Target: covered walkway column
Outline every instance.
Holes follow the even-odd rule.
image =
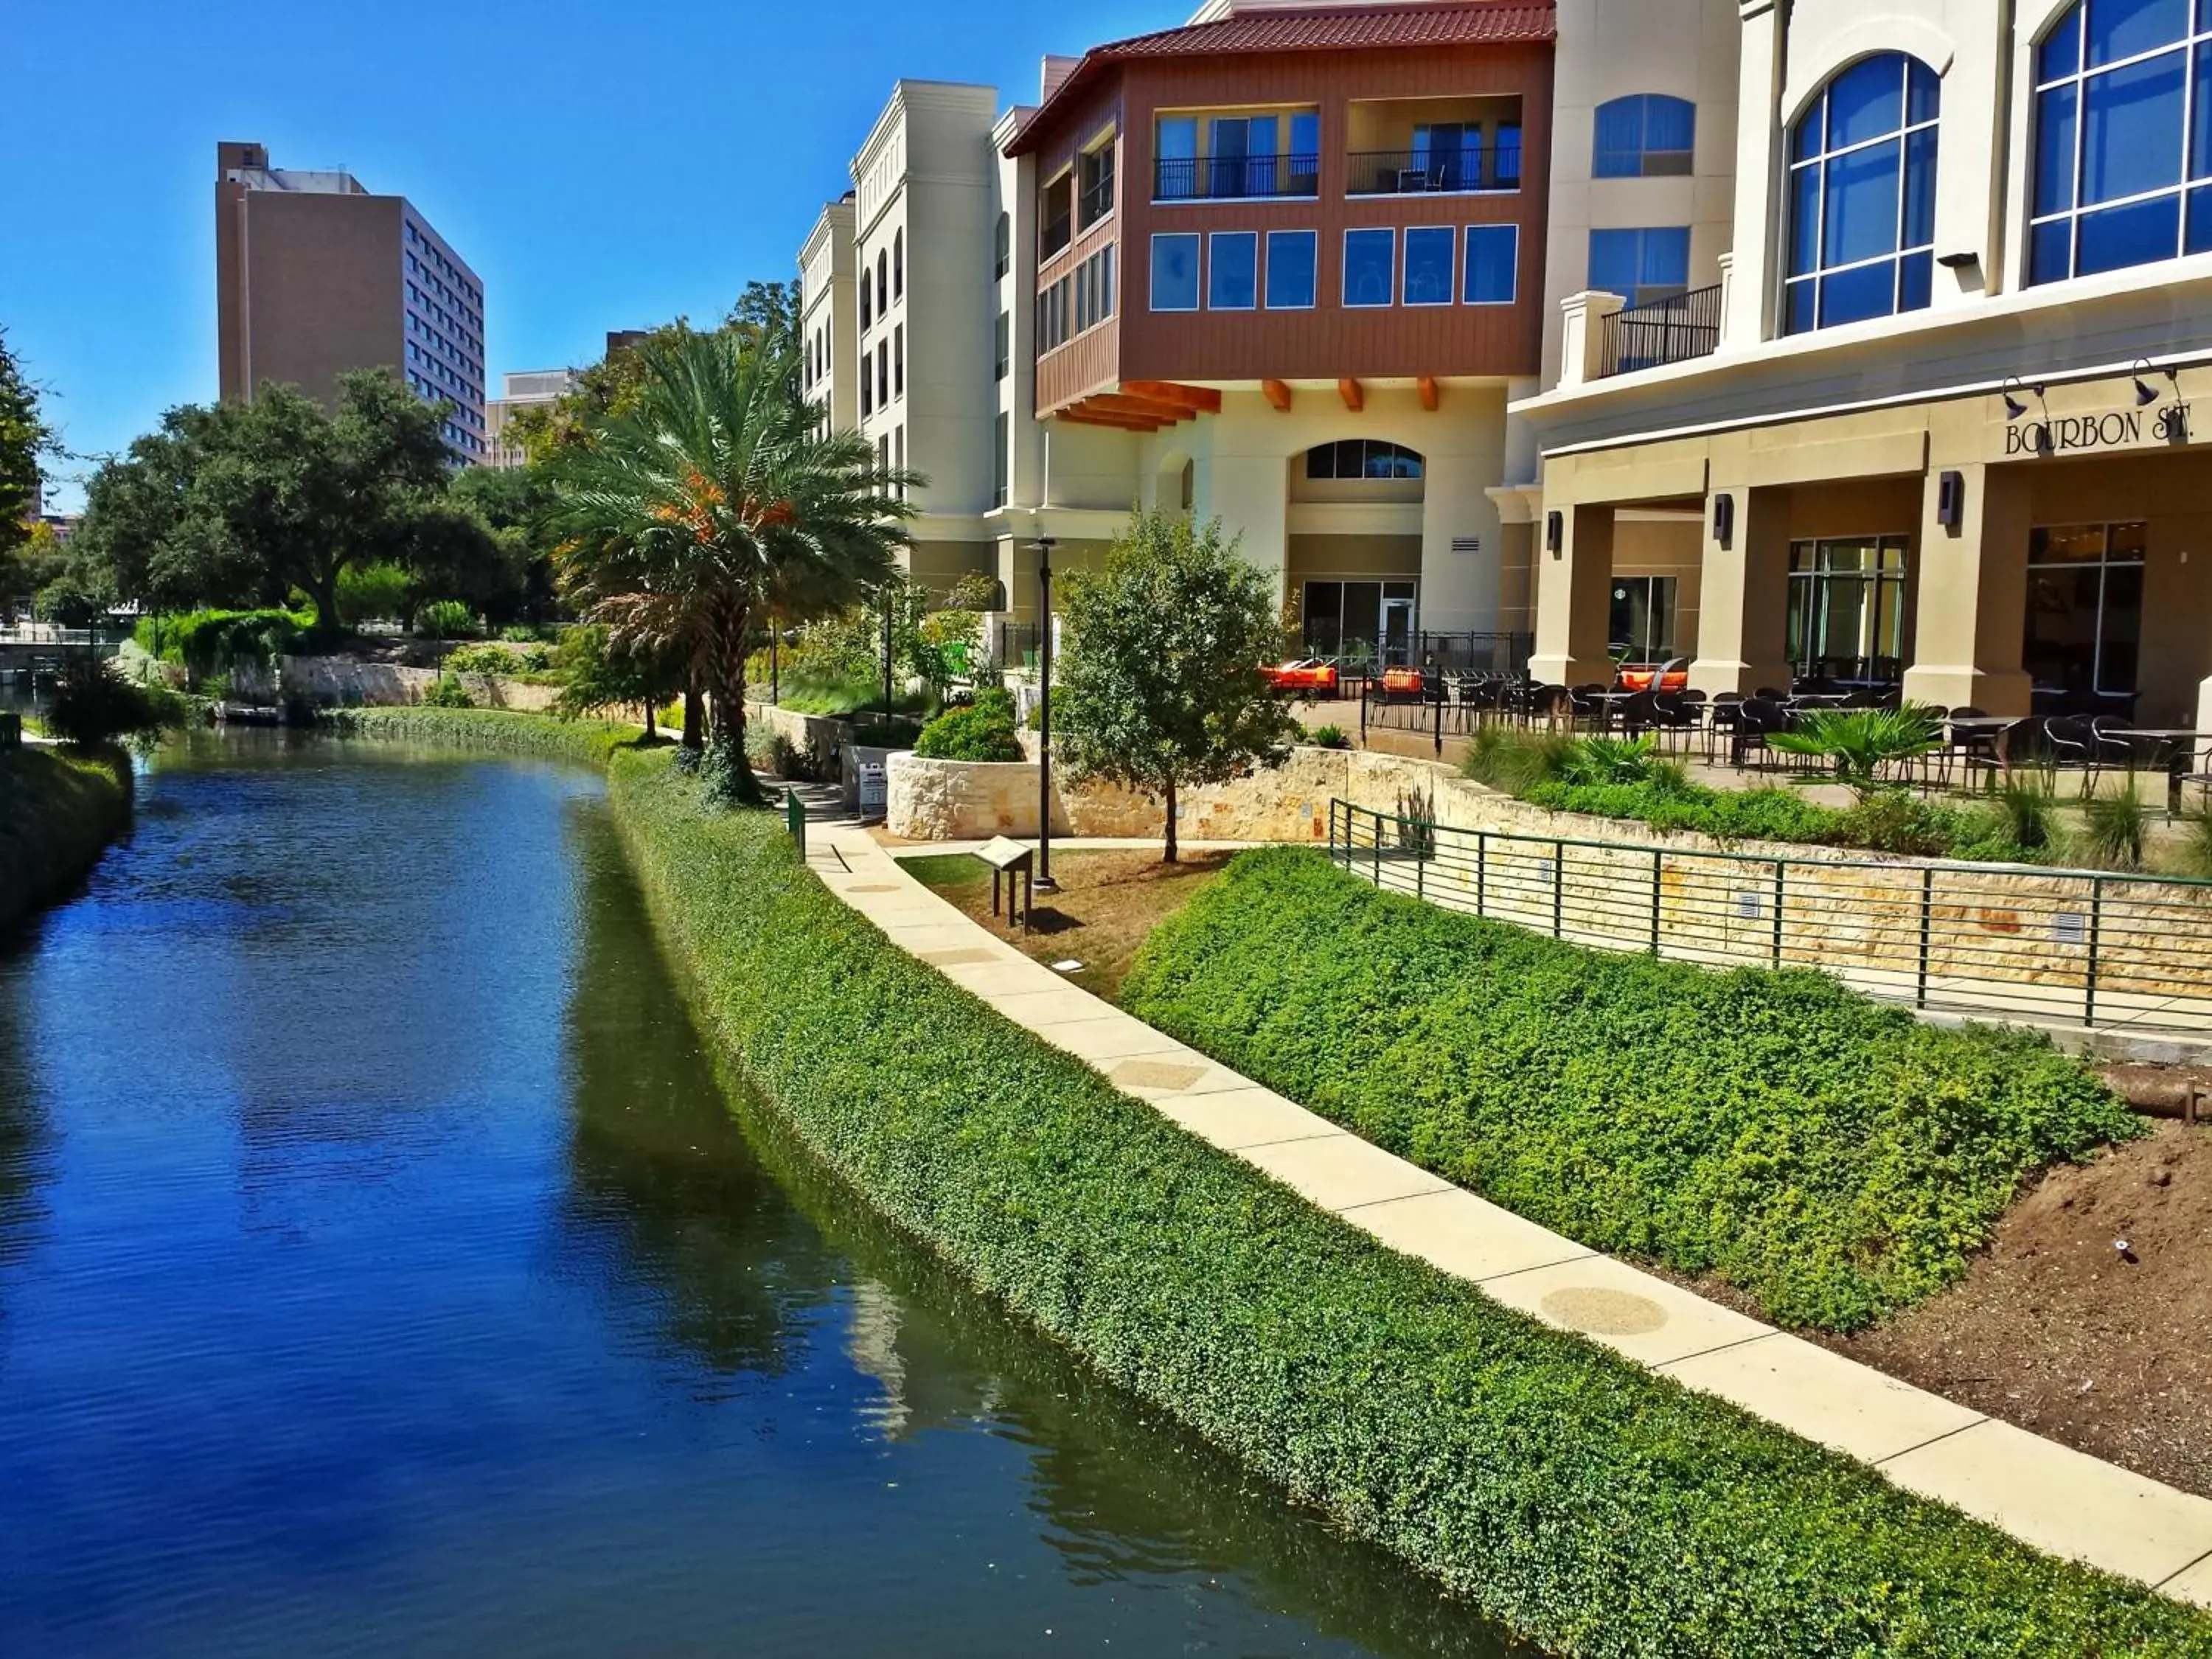
[[[2031,516],[2029,480],[2024,469],[1975,462],[1948,468],[1931,466],[1926,477],[1917,545],[1912,660],[1902,677],[1905,700],[1949,708],[1972,706],[1999,715],[2026,715],[2031,711],[2031,681],[2021,667],[2026,616],[2026,567]],[[1962,491],[1954,526],[1943,524],[1940,501],[1943,472],[1958,473]]]
[[[1786,653],[1790,491],[1786,487],[1717,486],[1706,498],[1698,654],[1688,671],[1691,687],[1711,694],[1731,692],[1749,696],[1763,686],[1788,691],[1793,672]],[[1723,541],[1717,533],[1720,515],[1717,502],[1728,497],[1729,536]]]
[[[1614,513],[1612,504],[1568,507],[1548,510],[1536,526],[1535,576],[1535,648],[1529,665],[1530,676],[1541,684],[1571,686],[1594,682],[1610,683],[1613,672],[1608,644]],[[1559,514],[1558,547],[1550,547],[1552,513]]]

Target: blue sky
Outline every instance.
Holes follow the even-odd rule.
[[[8,91],[0,104],[0,320],[74,451],[119,450],[170,406],[216,395],[213,232],[214,145],[220,138],[264,142],[278,167],[347,167],[373,191],[408,195],[484,278],[490,374],[591,360],[608,328],[719,316],[748,278],[787,276],[811,216],[847,185],[848,161],[899,76],[994,84],[1003,102],[1034,101],[1040,57],[1181,21],[1191,7],[1171,0],[1114,0],[1079,13],[1012,0],[850,0],[842,5],[698,0],[298,0],[253,8],[204,0],[4,0]]]

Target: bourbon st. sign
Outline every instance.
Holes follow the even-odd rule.
[[[2118,410],[2012,422],[2007,427],[2004,453],[2008,458],[2082,453],[2191,442],[2192,436],[2190,405],[2176,404],[2155,410]]]

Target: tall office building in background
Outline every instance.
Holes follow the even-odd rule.
[[[217,145],[216,237],[221,396],[244,398],[262,384],[288,383],[326,403],[334,398],[337,375],[349,369],[383,367],[399,374],[424,400],[452,404],[444,437],[459,459],[473,463],[486,458],[483,290],[476,275],[404,197],[372,194],[347,172],[275,169],[264,145],[227,142]]]

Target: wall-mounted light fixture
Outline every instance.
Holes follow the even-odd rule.
[[[2017,375],[2007,377],[2000,390],[2009,419],[2019,420],[2028,412],[2028,406],[2023,399],[2014,395],[2015,390],[2028,392],[2039,399],[2044,396],[2045,387],[2039,383],[2031,387],[2024,386]]]
[[[1979,252],[1972,251],[1960,251],[1944,253],[1937,257],[1936,263],[1948,269],[1959,270],[1979,264]]]
[[[2139,407],[2146,406],[2156,401],[2161,393],[2143,378],[2146,374],[2158,373],[2147,357],[2139,357],[2131,367],[2136,403]],[[2178,391],[2178,369],[2169,366],[2163,372],[2172,387]]]
[[[1564,538],[1564,514],[1558,510],[1553,510],[1547,513],[1545,534],[1547,550],[1555,559],[1562,555]]]
[[[1954,531],[1960,528],[1963,517],[1964,481],[1962,472],[1946,470],[1939,474],[1936,513],[1938,524],[1946,529]]]
[[[1733,495],[1726,493],[1714,495],[1712,501],[1712,536],[1717,544],[1723,547],[1732,546],[1734,525]]]

